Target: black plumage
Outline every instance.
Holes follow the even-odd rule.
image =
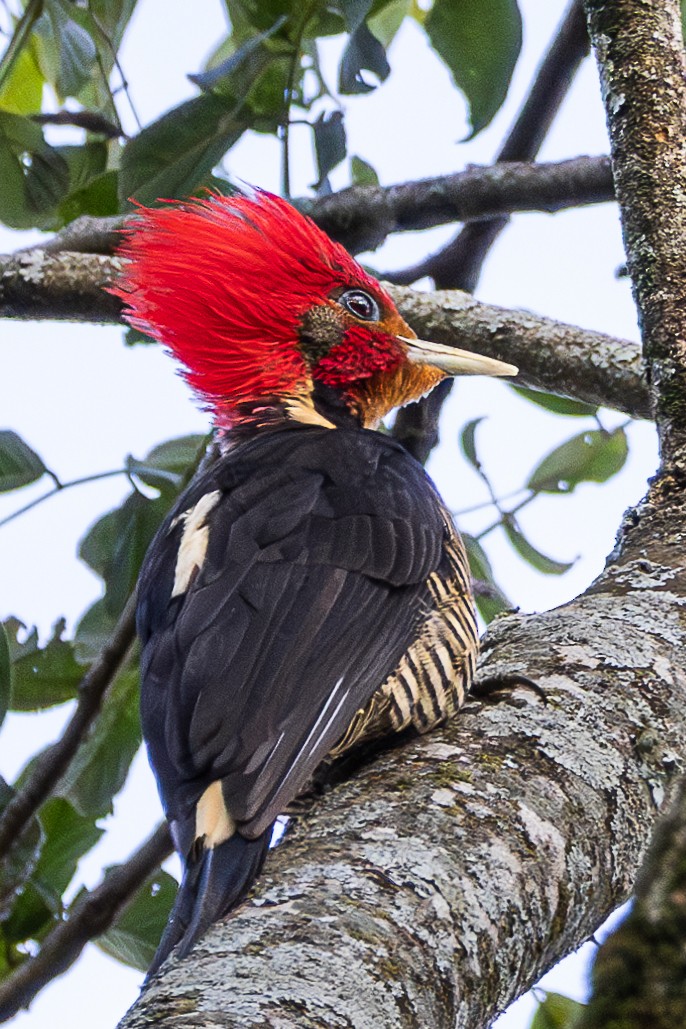
[[[184,493],[156,537],[145,562],[139,586],[138,628],[142,642],[142,715],[144,732],[177,848],[186,864],[185,882],[153,968],[181,939],[184,954],[209,924],[241,901],[261,866],[275,817],[305,788],[323,758],[412,723],[423,732],[457,708],[469,683],[476,649],[476,630],[464,553],[434,487],[421,466],[396,443],[380,433],[356,428],[327,429],[285,422],[234,445]],[[233,836],[212,846],[198,837],[198,801],[218,780]]]

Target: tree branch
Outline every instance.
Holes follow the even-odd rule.
[[[555,612],[499,619],[486,635],[479,678],[492,681],[525,672],[545,690],[547,704],[531,689],[504,689],[500,703],[474,703],[441,731],[383,756],[325,798],[268,859],[265,873],[252,898],[234,916],[212,928],[184,962],[168,961],[121,1024],[123,1029],[136,1029],[163,1022],[166,1029],[212,1026],[279,1025],[281,1029],[346,1026],[350,1029],[435,1029],[449,1025],[462,1029],[484,1026],[552,963],[580,944],[628,893],[665,789],[671,786],[686,740],[686,625],[676,609],[686,598],[685,497],[671,480],[661,480],[626,521],[622,550],[586,594]]]
[[[578,157],[567,161],[536,164],[522,162],[480,167],[473,166],[453,175],[390,186],[353,186],[327,197],[298,202],[297,206],[333,238],[341,242],[353,253],[378,248],[391,233],[424,229],[442,224],[495,218],[518,211],[544,211],[552,213],[563,209],[614,200],[614,193],[609,159],[604,157]]]
[[[41,989],[57,976],[63,974],[76,960],[87,943],[107,930],[146,880],[170,854],[172,846],[169,830],[166,823],[159,826],[144,844],[124,863],[109,870],[101,884],[83,896],[66,919],[58,924],[42,942],[39,953],[25,962],[0,983],[0,1021],[7,1021],[29,1004]]]
[[[498,155],[497,161],[526,161],[533,160],[554,119],[581,62],[588,52],[588,38],[581,0],[572,0],[555,39],[537,72],[527,98]],[[438,288],[457,288],[472,293],[476,288],[486,256],[508,222],[508,218],[498,218],[487,222],[474,222],[465,226],[444,249],[411,268],[401,272],[387,273],[383,276],[398,284],[408,285],[425,276],[432,277]],[[412,442],[410,452],[423,461],[438,440],[438,423],[442,406],[452,387],[449,383],[440,390],[435,390],[418,404],[401,411],[394,427],[394,435]]]
[[[135,636],[135,597],[131,596],[120,616],[111,638],[86,673],[80,685],[77,706],[60,739],[36,758],[21,787],[14,795],[0,816],[0,857],[6,855],[10,848],[15,844],[31,818],[56,787],[83,740],[86,733],[99,711],[106,692],[126,656]]]
[[[102,322],[117,322],[120,315],[120,301],[104,292],[123,267],[121,258],[68,252],[51,253],[43,249],[35,249],[8,256],[0,256],[0,318],[57,319]]]
[[[388,186],[352,186],[326,197],[294,199],[294,205],[310,217],[326,232],[353,253],[378,248],[391,233],[424,229],[452,222],[495,218],[520,211],[543,211],[551,213],[567,208],[612,201],[614,194],[609,158],[602,156],[580,156],[566,161],[545,163],[515,162],[488,167],[472,166],[458,173]],[[123,217],[97,218],[83,215],[46,242],[18,253],[32,253],[37,249],[51,254],[67,251],[83,253],[112,254],[118,245],[125,221]]]
[[[643,373],[639,347],[634,343],[562,323],[524,311],[507,309],[477,301],[470,294],[455,290],[426,293],[403,287],[386,285],[400,311],[420,337],[440,343],[461,347],[514,363],[520,368],[518,383],[621,411],[633,417],[651,418],[650,397]]]
[[[642,378],[639,351],[635,344],[530,314],[484,304],[459,291],[423,293],[406,288],[387,285],[401,312],[421,337],[460,346],[514,362],[520,369],[519,381],[536,388],[566,394],[588,402],[615,408],[634,417],[651,417],[647,388]],[[4,282],[4,294],[0,292],[0,315],[27,318],[58,318],[117,323],[122,315],[119,301],[104,291],[121,269],[121,259],[95,255],[63,253],[49,254],[39,251],[0,258],[0,282]],[[422,429],[412,445],[426,447],[430,433]]]

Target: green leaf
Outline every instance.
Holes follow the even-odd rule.
[[[344,51],[339,68],[339,91],[344,94],[354,95],[372,92],[376,87],[365,79],[361,73],[365,70],[370,71],[383,83],[390,73],[390,68],[383,45],[370,30],[366,24],[362,23],[351,36]]]
[[[381,4],[375,3],[372,11],[368,19],[370,29],[386,50],[390,46],[406,16],[410,15],[414,6],[413,0],[388,0]]]
[[[107,697],[101,713],[64,777],[59,784],[56,793],[69,801],[80,815],[98,818],[111,813],[113,798],[123,786],[132,760],[141,742],[141,735],[138,705],[138,668],[129,668],[120,674]]]
[[[107,589],[105,603],[109,613],[116,616],[120,613],[136,584],[141,564],[154,535],[167,512],[169,504],[168,497],[150,499],[137,492],[130,494],[121,506],[99,519],[82,540],[79,547],[79,556],[105,581]]]
[[[27,47],[34,27],[43,10],[43,0],[27,0],[24,6],[24,11],[14,26],[13,34],[0,60],[0,88],[3,88],[13,73],[16,62]]]
[[[101,598],[94,603],[83,615],[76,628],[74,635],[74,649],[77,660],[83,664],[88,664],[95,660],[112,636],[117,620],[116,615],[109,611],[105,599]]]
[[[462,539],[466,549],[474,585],[475,601],[480,614],[487,624],[498,614],[506,610],[511,610],[514,606],[495,581],[490,562],[480,543],[473,537],[466,533],[461,533]]]
[[[44,46],[49,52],[49,65],[53,76],[46,76],[51,81],[60,97],[76,97],[90,79],[97,62],[98,50],[91,33],[92,23],[88,12],[80,9],[69,0],[45,0],[45,12],[37,26],[37,31],[41,34]]]
[[[115,215],[121,213],[118,192],[118,171],[110,170],[96,176],[85,186],[71,191],[60,203],[57,211],[60,225],[63,226],[83,215],[90,215],[94,217],[103,217]]]
[[[44,79],[36,59],[34,48],[28,44],[21,48],[18,54],[0,92],[0,109],[17,115],[23,115],[40,112],[41,107]]]
[[[153,204],[160,199],[185,197],[199,188],[229,148],[239,139],[249,124],[249,112],[241,111],[241,107],[213,94],[205,93],[176,107],[148,126],[126,144],[122,151],[119,182],[119,195],[122,206],[131,198],[143,204]]]
[[[319,176],[314,188],[320,188],[327,180],[329,172],[341,162],[346,157],[346,137],[342,111],[336,110],[327,115],[322,113],[312,126],[314,135],[316,157]]]
[[[513,391],[525,399],[543,408],[557,414],[575,417],[595,416],[599,406],[587,404],[571,398],[517,386],[510,386]]]
[[[5,623],[12,667],[11,709],[17,711],[36,711],[62,703],[76,696],[83,673],[83,667],[77,662],[72,643],[63,639],[65,619],[58,620],[53,627],[53,634],[45,647],[41,648],[38,642],[38,633],[34,626],[22,643],[17,639],[18,631],[27,627],[16,618],[8,618]]]
[[[124,334],[124,342],[125,346],[131,347],[139,345],[156,345],[157,341],[136,329],[129,327]]]
[[[460,445],[465,457],[473,468],[481,474],[482,466],[477,454],[475,436],[477,427],[484,419],[483,415],[468,422],[463,428],[460,435]]]
[[[8,914],[3,917],[2,924],[2,934],[6,942],[12,944],[22,944],[29,940],[41,939],[54,923],[53,914],[31,881],[27,879],[17,891],[15,897]]]
[[[264,59],[263,43],[276,33],[287,20],[285,16],[280,16],[269,29],[250,37],[241,45],[232,50],[226,58],[202,73],[189,75],[188,78],[201,89],[207,91],[220,89],[228,84],[232,95],[236,96],[235,83],[237,74],[247,66],[253,65],[251,69],[251,80],[254,81],[254,64],[259,52],[263,50],[262,57]],[[228,37],[232,42],[234,38]]]
[[[0,111],[0,180],[2,184],[0,191],[0,220],[14,229],[34,227],[48,229],[55,227],[55,204],[67,191],[69,179],[68,166],[57,150],[45,143],[40,126],[29,118]]]
[[[132,458],[127,459],[127,467],[148,485],[161,490],[175,493],[184,486],[206,446],[207,436],[193,434],[170,440],[156,446],[139,462]]]
[[[587,1006],[557,993],[547,993],[545,1000],[538,1005],[529,1029],[572,1029]]]
[[[75,875],[79,861],[98,841],[105,831],[96,825],[93,818],[80,815],[68,801],[60,797],[54,797],[46,802],[40,810],[39,819],[43,831],[44,841],[36,867],[31,878],[32,884],[49,908],[56,914],[62,913],[62,896]]]
[[[358,156],[351,156],[351,177],[354,185],[368,186],[374,186],[379,185],[379,178],[374,168],[367,162]]]
[[[127,965],[145,971],[149,967],[166,924],[177,892],[178,885],[175,879],[167,873],[160,869],[149,878],[137,892],[131,902],[108,930],[95,941],[100,949]]]
[[[364,21],[372,8],[373,0],[339,0],[337,5],[343,17],[345,25],[345,29],[349,34],[353,34]]]
[[[502,525],[510,542],[519,555],[528,563],[538,571],[544,574],[555,575],[563,574],[571,568],[574,562],[561,562],[547,556],[538,550],[527,540],[519,529],[510,520],[505,520]]]
[[[0,622],[0,726],[3,722],[9,706],[11,687],[11,668],[9,646],[7,635],[4,625]]]
[[[110,62],[118,49],[129,21],[138,0],[88,0],[88,8],[98,29],[105,35],[108,45],[104,48],[100,48],[101,56],[104,60],[106,71],[112,66],[107,63],[107,49],[111,52]]]
[[[41,458],[18,434],[11,430],[0,430],[0,492],[5,492],[16,489],[37,481],[47,470]]]
[[[604,482],[619,471],[624,465],[628,452],[628,445],[624,429],[620,427],[612,432],[593,430],[576,435],[552,451],[532,472],[526,485],[530,489],[538,492],[569,493],[581,482]]]
[[[46,145],[32,154],[30,166],[25,177],[25,188],[27,202],[30,208],[38,212],[52,213],[69,189],[69,169],[66,161],[57,149]]]
[[[468,138],[472,138],[488,125],[505,100],[514,68],[521,48],[522,36],[521,16],[515,0],[445,0],[436,0],[424,23],[432,45],[448,67],[458,88],[463,92],[468,103],[471,132]]]

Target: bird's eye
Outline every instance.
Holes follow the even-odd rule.
[[[377,301],[367,293],[359,289],[353,289],[347,291],[340,296],[339,303],[349,311],[355,317],[365,321],[376,321],[380,320],[380,310]]]

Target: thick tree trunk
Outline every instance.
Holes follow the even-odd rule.
[[[686,740],[686,548],[683,491],[673,479],[656,480],[646,501],[626,517],[622,549],[586,594],[558,610],[535,616],[511,615],[498,620],[486,637],[479,681],[527,674],[545,691],[546,702],[531,687],[509,687],[474,702],[445,729],[384,756],[324,798],[269,857],[263,878],[249,901],[230,919],[212,928],[185,962],[169,961],[124,1020],[121,1028],[213,1026],[344,1027],[384,1029],[483,1026],[553,963],[580,944],[628,894],[659,809],[679,767]]]

